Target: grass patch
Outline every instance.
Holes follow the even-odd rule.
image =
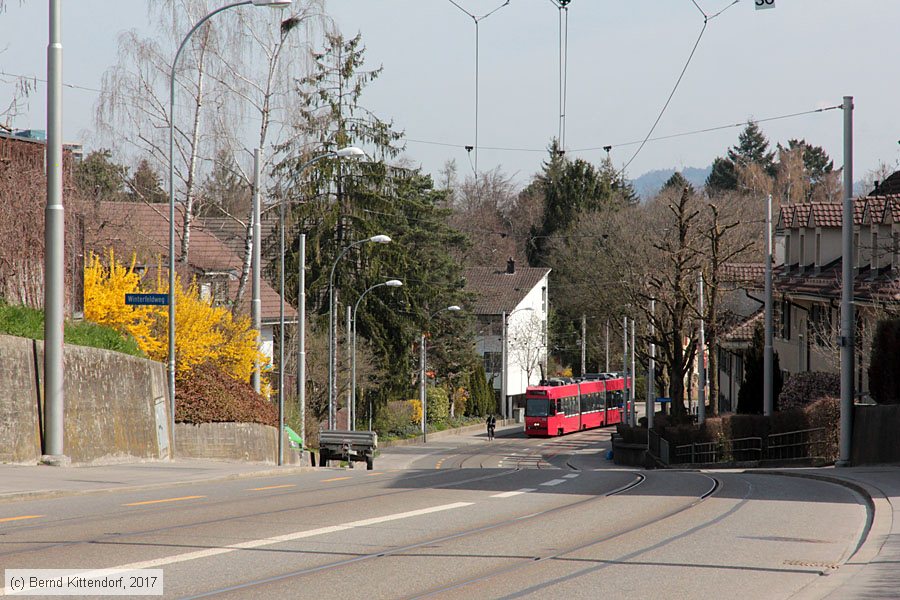
[[[66,322],[64,326],[64,341],[70,344],[114,351],[138,357],[145,357],[134,339],[129,336],[124,336],[111,328],[84,321],[78,323]],[[0,334],[16,336],[42,340],[44,333],[44,312],[23,306],[12,306],[0,301]]]

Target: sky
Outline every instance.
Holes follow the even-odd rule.
[[[895,165],[900,157],[900,80],[893,71],[900,48],[895,26],[900,20],[900,2],[893,0],[775,0],[772,10],[756,10],[751,0],[573,0],[567,6],[568,28],[565,147],[568,155],[599,163],[607,155],[632,178],[654,169],[705,167],[736,143],[741,126],[648,142],[635,154],[679,82],[651,137],[661,137],[811,111],[839,105],[847,94],[854,97],[854,180],[883,163]],[[549,143],[559,132],[560,11],[552,0],[449,0],[327,0],[327,10],[347,37],[361,31],[369,66],[385,68],[363,97],[363,104],[407,134],[406,157],[435,176],[448,160],[455,160],[460,176],[474,173],[474,155],[464,148],[475,145],[476,25],[469,13],[480,18],[478,28],[478,171],[498,168],[522,186],[539,170]],[[145,0],[63,0],[64,84],[99,89],[102,75],[115,62],[118,33],[128,29],[147,30]],[[0,105],[12,95],[11,74],[45,79],[48,0],[8,0],[0,19]],[[825,148],[839,168],[843,163],[843,115],[838,109],[760,122],[772,145],[798,137]],[[84,141],[91,150],[95,92],[68,86],[64,91],[64,136],[67,142]],[[19,129],[45,129],[46,88],[40,81],[28,107],[13,123]]]

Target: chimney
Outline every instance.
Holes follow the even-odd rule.
[[[509,257],[507,262],[507,266],[506,273],[509,274],[514,274],[515,272],[515,260],[511,257]]]

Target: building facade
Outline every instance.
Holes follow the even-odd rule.
[[[545,376],[547,355],[548,299],[549,268],[517,267],[513,259],[508,259],[505,270],[486,267],[469,268],[465,272],[467,291],[473,293],[476,299],[471,311],[477,316],[476,350],[483,358],[486,375],[498,398],[498,410],[504,418],[513,416],[515,408],[523,407],[525,390],[530,385],[536,385]]]

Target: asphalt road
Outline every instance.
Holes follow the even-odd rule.
[[[376,470],[332,468],[294,474],[0,504],[0,569],[73,568],[163,568],[165,597],[358,599],[455,598],[668,598],[788,598],[801,592],[808,598],[853,553],[865,532],[868,511],[862,498],[848,488],[828,482],[767,474],[676,471],[633,471],[614,468],[605,458],[610,433],[600,430],[553,439],[528,439],[520,434],[485,441],[481,436],[430,441],[428,445],[386,449],[376,460]]]

